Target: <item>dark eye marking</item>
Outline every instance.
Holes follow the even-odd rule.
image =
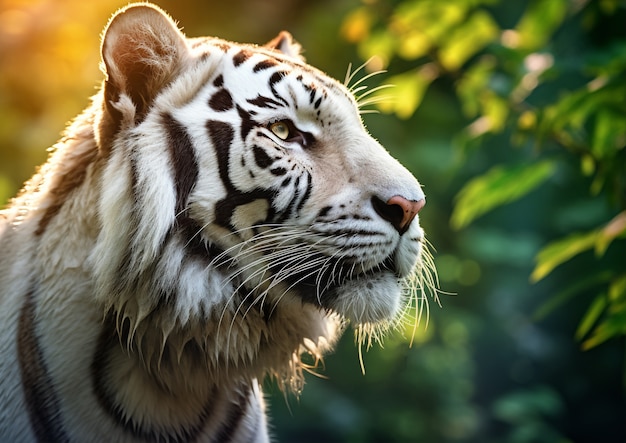
[[[311,147],[315,140],[312,134],[298,129],[292,121],[288,119],[274,121],[267,125],[267,129],[280,139],[288,143],[297,143],[304,147]]]

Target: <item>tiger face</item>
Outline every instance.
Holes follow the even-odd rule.
[[[424,236],[416,215],[426,202],[419,182],[367,133],[360,117],[358,105],[347,87],[305,63],[290,35],[284,32],[264,47],[235,44],[215,39],[185,39],[172,24],[164,21],[159,39],[145,42],[147,36],[131,27],[136,19],[132,10],[118,16],[112,22],[103,45],[103,57],[109,78],[105,86],[105,98],[114,116],[119,114],[117,137],[134,140],[139,165],[150,166],[150,149],[163,149],[164,141],[172,162],[176,191],[160,185],[149,170],[135,172],[143,190],[160,204],[158,220],[166,219],[184,228],[181,242],[210,245],[221,252],[210,257],[212,265],[222,266],[234,287],[245,293],[248,302],[273,304],[299,301],[335,312],[359,325],[392,321],[400,310],[405,283],[417,266]],[[171,228],[167,223],[160,229],[151,222],[141,241],[154,237],[154,244],[161,244]],[[155,78],[145,79],[136,67],[158,63],[161,84],[149,85]],[[141,47],[134,56],[128,50],[134,39],[143,38]],[[198,248],[201,256],[207,249]]]
[[[267,51],[234,48],[227,51],[214,76],[195,100],[172,113],[173,120],[191,122],[191,132],[201,135],[193,145],[213,144],[221,155],[217,157],[208,152],[197,152],[198,162],[212,169],[206,176],[220,176],[219,199],[214,198],[216,182],[200,180],[188,197],[189,217],[202,227],[201,235],[225,248],[234,248],[245,286],[250,292],[266,291],[269,298],[292,297],[335,311],[357,323],[377,322],[394,318],[400,306],[402,279],[411,275],[418,260],[423,234],[415,217],[424,202],[424,195],[417,181],[384,150],[366,131],[361,122],[356,104],[345,87],[295,61]],[[238,86],[253,83],[262,87],[249,91]]]

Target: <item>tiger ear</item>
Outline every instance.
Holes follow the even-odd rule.
[[[282,30],[274,39],[264,45],[266,48],[283,53],[284,54],[293,58],[296,58],[304,61],[304,58],[301,54],[302,48],[300,44],[296,42],[291,34],[287,31]]]
[[[158,92],[174,78],[184,64],[188,51],[184,36],[170,17],[157,6],[145,4],[132,4],[118,11],[110,20],[103,34],[101,52],[106,79],[105,84],[105,95],[106,105],[112,111],[122,94],[126,94],[132,101],[135,107],[135,120],[144,116]]]

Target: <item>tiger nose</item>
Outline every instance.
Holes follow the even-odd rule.
[[[395,195],[385,202],[377,197],[372,197],[372,204],[377,214],[387,221],[402,235],[408,228],[418,213],[425,205],[425,198],[416,201],[408,199],[399,195]]]

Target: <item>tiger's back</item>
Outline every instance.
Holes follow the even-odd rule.
[[[417,180],[366,133],[350,90],[304,62],[291,36],[284,32],[263,48],[210,38],[187,39],[160,9],[145,4],[128,6],[112,18],[103,37],[102,54],[106,80],[90,106],[69,127],[47,162],[0,216],[0,415],[0,439],[11,441],[90,441],[101,438],[113,441],[268,441],[267,425],[258,380],[272,374],[287,388],[302,388],[301,353],[309,353],[318,358],[332,346],[348,320],[365,331],[384,329],[397,321],[406,302],[406,283],[421,266],[423,233],[416,219],[425,199]]]

